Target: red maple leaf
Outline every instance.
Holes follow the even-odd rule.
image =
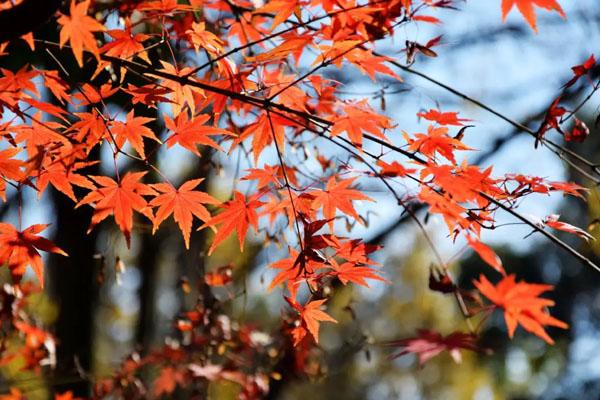
[[[574,234],[588,241],[591,240],[595,240],[594,236],[590,235],[589,233],[582,229],[567,223],[559,221],[560,216],[556,214],[551,215],[547,216],[543,219],[542,224],[543,225],[550,227],[554,229],[563,231]]]
[[[575,123],[572,129],[565,133],[565,140],[569,142],[576,142],[581,143],[585,141],[590,134],[590,130],[584,122],[579,119],[575,117]]]
[[[153,207],[159,207],[153,221],[153,231],[155,232],[161,223],[172,214],[175,220],[179,226],[184,238],[186,249],[189,249],[189,244],[193,215],[205,222],[211,218],[210,214],[203,204],[219,204],[219,201],[203,191],[192,190],[197,187],[204,179],[196,179],[185,182],[177,190],[169,183],[152,184],[151,187],[160,193],[148,203]]]
[[[596,61],[593,53],[583,64],[575,66],[571,68],[574,75],[571,80],[564,85],[563,88],[567,88],[571,86],[577,82],[579,78],[587,74],[595,65]]]
[[[89,162],[81,162],[68,166],[64,163],[59,161],[52,161],[41,169],[37,177],[38,196],[41,197],[48,184],[52,184],[55,188],[76,202],[77,200],[73,190],[73,185],[93,190],[95,186],[86,176],[75,172],[79,170],[95,163]]]
[[[187,112],[181,112],[174,121],[165,115],[165,125],[174,133],[164,141],[170,149],[175,143],[194,153],[195,155],[200,156],[197,145],[206,145],[220,151],[224,150],[209,136],[220,135],[231,135],[230,131],[204,124],[211,118],[209,114],[199,114],[190,120],[188,116]]]
[[[567,111],[564,107],[558,106],[561,100],[561,96],[558,96],[553,102],[546,112],[546,114],[543,122],[536,134],[535,149],[537,147],[545,134],[551,127],[564,135],[559,120]]]
[[[110,136],[111,140],[114,139],[116,146],[121,150],[126,140],[131,145],[142,158],[146,159],[143,139],[145,137],[160,143],[160,140],[156,137],[151,129],[144,125],[154,120],[153,118],[141,117],[134,116],[134,111],[132,110],[127,114],[125,122],[115,121],[111,123]]]
[[[441,125],[445,125],[464,126],[463,122],[467,122],[471,120],[458,117],[458,112],[440,112],[439,110],[431,109],[426,112],[420,112],[416,115],[430,121],[433,121]]]
[[[325,312],[321,310],[321,306],[327,301],[326,299],[309,301],[308,303],[303,306],[298,303],[293,299],[286,296],[285,299],[300,315],[301,319],[301,325],[296,328],[293,333],[295,346],[299,344],[308,331],[311,335],[317,344],[318,343],[320,322],[331,322],[336,323],[338,322]]]
[[[8,148],[0,151],[0,198],[6,201],[5,191],[6,185],[6,180],[10,180],[19,181],[23,179],[25,175],[21,168],[25,166],[24,162],[18,159],[12,158],[19,153],[21,149],[19,148]]]
[[[416,172],[416,169],[406,168],[402,165],[396,161],[393,161],[390,165],[382,160],[377,160],[377,166],[381,167],[380,175],[387,177],[404,177],[412,173]]]
[[[471,148],[462,143],[460,140],[453,138],[448,135],[448,128],[444,127],[440,127],[428,126],[428,133],[418,133],[414,135],[416,139],[411,139],[407,136],[405,136],[411,151],[418,151],[428,157],[433,158],[435,153],[439,153],[445,158],[455,164],[456,162],[454,155],[454,150],[471,150]]]
[[[130,241],[133,224],[133,212],[134,210],[144,215],[151,220],[153,219],[152,211],[147,202],[142,196],[145,195],[157,195],[156,191],[149,186],[138,181],[147,173],[145,172],[129,172],[117,182],[109,177],[103,176],[90,176],[101,187],[91,192],[87,195],[77,204],[76,208],[82,205],[87,204],[95,203],[94,212],[88,232],[92,230],[94,226],[112,214],[115,220],[126,239],[128,247],[130,246]]]
[[[536,17],[534,6],[540,7],[549,11],[557,11],[561,17],[566,18],[564,11],[556,0],[502,0],[501,8],[502,10],[502,16],[503,22],[506,18],[506,17],[512,8],[516,5],[519,11],[523,16],[534,31],[537,32]]]
[[[181,385],[185,383],[185,374],[181,371],[171,366],[163,368],[160,372],[159,375],[154,382],[154,388],[153,392],[155,396],[159,397],[162,395],[169,395],[174,391],[178,384]]]
[[[7,265],[11,271],[11,273],[16,280],[20,280],[29,264],[32,267],[42,287],[44,283],[43,270],[43,262],[38,250],[60,254],[67,257],[67,254],[49,240],[37,235],[41,232],[46,229],[49,225],[39,224],[33,225],[22,231],[18,231],[12,225],[5,223],[0,223],[0,265]]]
[[[347,179],[338,181],[332,176],[328,181],[324,190],[310,192],[314,197],[312,204],[313,209],[318,209],[322,207],[324,218],[329,221],[330,228],[333,228],[333,221],[336,215],[337,209],[359,221],[362,221],[351,202],[359,200],[374,201],[361,192],[353,188],[352,185],[356,178]]]
[[[352,282],[362,286],[369,287],[366,279],[376,280],[388,283],[390,282],[376,273],[378,272],[371,267],[364,265],[360,265],[350,262],[346,262],[339,264],[332,259],[330,263],[334,271],[328,274],[337,277],[345,286],[348,282]]]
[[[478,239],[471,236],[467,236],[467,240],[470,247],[477,252],[481,259],[491,266],[497,271],[503,275],[507,275],[503,267],[501,259],[498,256],[491,248],[484,244]]]
[[[445,337],[436,331],[422,329],[418,331],[417,337],[403,339],[387,342],[386,345],[390,346],[403,348],[402,351],[392,356],[392,358],[400,357],[409,354],[416,354],[421,365],[443,352],[447,350],[456,363],[460,363],[462,359],[460,349],[478,352],[482,350],[477,343],[477,335],[470,333],[458,332],[454,332]]]
[[[551,326],[565,329],[569,328],[567,324],[549,315],[545,308],[555,305],[553,300],[537,297],[543,293],[552,289],[553,285],[537,284],[532,284],[516,281],[515,275],[511,274],[505,277],[495,286],[481,274],[479,281],[473,281],[476,288],[496,306],[503,309],[509,337],[513,337],[517,325],[521,325],[525,330],[538,336],[550,344],[555,343],[546,332],[543,326]]]
[[[345,105],[343,108],[345,115],[338,117],[334,122],[331,131],[331,136],[337,136],[344,132],[346,132],[350,141],[362,148],[363,134],[366,133],[376,136],[382,139],[386,139],[383,130],[392,128],[391,120],[387,117],[376,113],[372,110],[363,101],[362,103]]]
[[[249,225],[257,229],[258,227],[258,216],[255,210],[264,204],[253,196],[247,199],[242,193],[236,191],[232,200],[226,202],[221,205],[224,211],[207,221],[200,229],[213,226],[220,225],[208,253],[210,255],[220,243],[224,240],[236,229],[238,237],[241,252],[243,249],[246,235]]]

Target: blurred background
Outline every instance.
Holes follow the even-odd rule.
[[[289,376],[272,385],[271,399],[475,399],[600,399],[600,276],[580,264],[570,256],[520,225],[508,225],[482,236],[498,251],[506,268],[525,280],[554,284],[552,315],[571,324],[571,330],[549,332],[557,343],[553,347],[521,330],[509,341],[501,314],[494,314],[483,330],[483,345],[494,350],[492,355],[465,353],[459,367],[444,353],[421,367],[413,355],[389,360],[390,350],[379,344],[387,340],[414,336],[418,328],[432,328],[444,334],[467,327],[453,300],[428,289],[429,267],[436,262],[418,229],[372,179],[360,183],[378,203],[357,207],[368,223],[353,228],[351,235],[386,247],[374,255],[391,284],[375,282],[369,288],[337,287],[327,309],[340,324],[322,324],[321,361],[310,378]],[[274,274],[267,265],[286,256],[286,247],[272,237],[270,246],[262,246],[270,230],[266,228],[249,238],[243,254],[232,236],[211,258],[204,256],[213,234],[205,231],[193,235],[190,251],[186,251],[180,233],[171,219],[153,236],[148,221],[137,221],[130,251],[112,222],[104,223],[86,235],[92,210],[84,206],[75,210],[71,200],[51,189],[39,202],[32,190],[24,200],[23,224],[52,223],[48,233],[71,257],[46,257],[48,294],[35,305],[37,313],[52,326],[59,341],[58,356],[65,374],[81,369],[99,376],[108,375],[132,352],[158,347],[177,334],[173,323],[181,312],[192,308],[203,286],[194,284],[206,273],[231,264],[235,280],[224,288],[214,288],[212,295],[231,318],[277,334],[285,304],[278,289],[269,294],[267,288]],[[539,35],[534,34],[515,10],[502,25],[499,1],[458,2],[459,11],[443,10],[430,13],[445,22],[442,26],[408,25],[399,28],[392,39],[377,43],[378,51],[404,62],[405,39],[422,43],[443,34],[437,57],[416,56],[415,68],[536,130],[548,106],[571,76],[570,67],[584,62],[593,53],[600,57],[600,4],[597,0],[561,1],[568,18],[564,20],[554,13],[538,12]],[[402,142],[400,131],[419,132],[426,128],[415,113],[432,108],[456,112],[472,121],[463,141],[479,151],[468,152],[467,159],[484,167],[492,164],[496,175],[510,172],[537,175],[553,180],[573,180],[589,188],[587,201],[539,195],[522,202],[519,212],[540,217],[556,213],[569,223],[586,228],[599,239],[600,197],[597,189],[544,147],[534,150],[533,139],[505,122],[417,76],[400,72],[402,84],[384,78],[375,83],[352,68],[326,70],[326,76],[340,82],[344,98],[368,97],[374,107],[399,123],[391,138]],[[175,183],[204,176],[205,189],[221,200],[228,199],[233,188],[244,191],[249,183],[239,181],[240,174],[251,165],[240,149],[228,157],[206,154],[199,159],[163,146],[153,157],[160,167]],[[453,244],[442,221],[431,216],[425,226],[462,285],[467,288],[486,267],[459,242]],[[594,123],[599,112],[600,96],[596,95],[576,115],[593,131],[585,143],[568,146],[594,162],[600,162],[600,140]],[[336,161],[332,168],[346,167],[347,155],[320,142],[291,143],[285,157],[290,164],[303,163],[305,154],[318,148]],[[34,396],[47,396],[45,383],[10,366],[3,366],[3,390],[16,381]],[[0,59],[0,66],[15,68],[27,63],[55,68],[49,59],[32,55],[24,45]],[[591,91],[590,79],[582,79],[566,95],[572,109]],[[589,244],[566,234],[563,239],[597,262],[600,242]],[[1,221],[17,220],[16,199],[0,205]],[[110,150],[104,147],[95,173],[113,173]],[[166,132],[160,115],[171,111],[161,107],[155,114],[154,132]],[[182,64],[198,62],[188,54],[176,54]],[[276,164],[275,153],[261,156],[261,162]],[[57,34],[50,29],[39,34],[55,41]],[[110,106],[116,114],[123,107],[118,98]],[[341,234],[348,234],[345,222],[335,224]],[[86,383],[61,381],[60,388]],[[90,72],[83,70],[75,78],[84,81]],[[600,76],[598,67],[589,77],[595,82]],[[563,139],[553,131],[549,136],[560,143]],[[159,179],[148,174],[149,183]],[[124,159],[122,169],[130,168]]]

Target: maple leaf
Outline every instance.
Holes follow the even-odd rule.
[[[55,245],[49,240],[37,235],[48,227],[48,225],[40,224],[33,225],[20,232],[8,223],[0,223],[0,265],[7,265],[15,279],[20,280],[28,266],[32,267],[42,287],[44,285],[43,266],[43,262],[38,250],[59,254],[65,256],[69,256],[65,252]]]
[[[171,14],[176,11],[188,11],[192,9],[189,5],[179,4],[178,0],[157,0],[153,1],[145,1],[136,8],[141,11],[154,11],[151,16],[163,15],[167,15]]]
[[[180,83],[174,80],[165,79],[161,81],[161,86],[169,89],[172,91],[171,102],[173,114],[178,116],[187,104],[193,115],[196,111],[196,101],[195,96],[205,97],[202,89],[193,86]],[[180,68],[161,60],[163,68],[158,71],[174,75],[185,77],[194,70],[190,67]]]
[[[80,91],[79,91],[73,95],[74,99],[78,100],[79,106],[83,106],[100,103],[104,100],[109,98],[119,90],[119,87],[113,87],[109,84],[103,84],[98,88],[88,83],[85,83],[79,87]]]
[[[416,115],[430,121],[433,121],[441,125],[445,125],[464,126],[463,122],[467,122],[471,120],[458,117],[458,112],[440,112],[439,110],[431,109],[426,112],[420,112]]]
[[[185,32],[189,35],[191,43],[197,52],[201,47],[213,55],[217,55],[223,52],[223,43],[216,35],[211,32],[206,30],[205,22],[201,22],[197,23],[192,23],[192,29]]]
[[[269,268],[280,270],[270,283],[268,290],[269,292],[282,283],[286,282],[291,298],[296,298],[297,293],[297,289],[301,282],[305,280],[305,276],[303,276],[303,270],[298,260],[299,253],[291,249],[290,252],[290,257],[279,260],[269,266]],[[315,264],[309,260],[304,266],[304,272],[310,274],[317,268],[311,267]]]
[[[320,190],[311,192],[314,197],[312,204],[313,209],[323,208],[323,215],[325,219],[329,221],[330,228],[333,229],[333,221],[336,215],[337,209],[359,221],[361,221],[360,217],[353,206],[352,201],[362,200],[373,201],[372,199],[351,186],[357,178],[348,179],[337,181],[332,175],[329,179],[324,190]]]
[[[99,50],[95,39],[93,33],[98,32],[105,31],[105,27],[95,19],[88,16],[88,9],[90,4],[90,0],[85,0],[79,3],[75,0],[71,0],[70,15],[66,15],[62,14],[58,19],[58,23],[62,26],[60,33],[60,47],[62,48],[68,40],[73,52],[79,66],[83,68],[83,50],[87,50],[93,53],[99,60]]]
[[[77,199],[73,191],[73,185],[85,188],[92,190],[96,188],[94,184],[84,175],[74,172],[78,170],[94,164],[96,162],[85,162],[75,163],[69,166],[62,162],[54,161],[43,167],[40,171],[37,178],[38,197],[41,197],[48,184],[52,184],[55,188],[76,202]]]
[[[154,140],[159,143],[162,143],[154,134],[151,129],[144,125],[154,120],[153,118],[141,117],[136,117],[133,110],[127,114],[125,122],[115,121],[112,122],[110,132],[112,132],[115,144],[120,150],[125,142],[125,141],[129,142],[131,145],[141,157],[145,159],[145,155],[143,137],[144,137]]]
[[[461,363],[461,349],[479,352],[481,349],[477,343],[477,337],[474,333],[454,332],[445,337],[436,331],[422,329],[418,331],[417,337],[403,339],[387,342],[386,345],[390,346],[403,348],[402,351],[392,356],[393,359],[408,354],[416,354],[421,366],[431,359],[445,351],[449,352],[453,360],[457,363]]]
[[[274,0],[270,1],[255,11],[256,14],[263,13],[270,13],[275,14],[270,28],[272,32],[277,26],[286,21],[292,14],[298,15],[298,20],[301,20],[301,10],[300,6],[305,3],[304,2],[293,0],[294,1],[282,0]]]
[[[318,278],[315,273],[318,269],[323,268],[325,259],[316,250],[320,246],[312,247],[310,243],[300,253],[290,248],[290,257],[279,260],[268,267],[279,270],[278,274],[274,277],[267,290],[271,291],[280,284],[286,282],[292,300],[296,298],[298,289],[301,283],[306,282],[312,288],[316,290],[316,281]],[[326,247],[324,244],[321,248]]]
[[[590,134],[590,130],[584,122],[579,119],[575,117],[575,123],[571,131],[565,132],[565,140],[569,142],[576,142],[581,143],[585,141]]]
[[[258,161],[258,159],[263,150],[275,140],[280,151],[284,154],[285,148],[284,144],[285,134],[285,127],[291,125],[285,118],[263,112],[255,122],[247,126],[238,138],[235,139],[230,150],[230,151],[250,136],[252,136],[252,149],[255,165]]]
[[[80,119],[73,123],[69,129],[69,132],[73,131],[75,140],[85,143],[88,154],[95,146],[101,142],[107,130],[107,127],[105,122],[101,115],[95,110],[90,113],[75,113],[74,115]]]
[[[221,205],[224,211],[207,221],[199,230],[207,226],[211,227],[220,225],[208,253],[210,255],[220,243],[228,237],[235,229],[237,233],[240,247],[240,251],[243,251],[246,233],[249,225],[257,229],[258,227],[258,216],[255,210],[264,204],[253,196],[247,199],[241,192],[234,191],[234,199],[226,202]]]
[[[295,168],[290,167],[286,165],[285,168],[285,177],[283,171],[280,165],[269,166],[265,164],[263,168],[258,168],[248,169],[248,174],[240,180],[258,180],[257,187],[259,190],[271,183],[278,187],[281,187],[281,182],[285,180],[286,175],[291,184],[298,185]]]
[[[57,71],[50,70],[48,71],[43,70],[39,72],[41,72],[44,79],[44,86],[50,90],[53,94],[63,105],[67,102],[71,102],[71,97],[69,93],[69,86],[66,81],[62,79]]]
[[[132,96],[132,101],[134,105],[139,103],[147,105],[148,107],[155,108],[157,107],[157,103],[162,102],[167,103],[171,101],[165,96],[172,91],[167,88],[161,87],[157,87],[151,84],[143,86],[138,87],[130,83],[127,88],[123,90]]]
[[[393,161],[390,165],[382,160],[377,160],[377,166],[381,167],[380,175],[386,177],[404,177],[412,173],[416,172],[416,169],[406,168],[402,165],[396,161]]]
[[[254,62],[263,63],[261,62],[272,63],[285,59],[291,55],[299,55],[303,51],[312,47],[313,38],[310,36],[295,36],[297,37],[292,37],[284,41],[279,45],[266,52],[259,54],[256,56],[249,56],[245,58],[249,62]]]
[[[370,50],[357,48],[345,55],[346,60],[355,65],[363,74],[367,74],[374,82],[376,78],[376,73],[384,74],[394,78],[401,83],[402,79],[388,67],[385,63],[391,60],[390,58],[381,56],[374,56]]]
[[[285,300],[300,314],[301,320],[301,324],[300,329],[294,333],[294,345],[297,346],[306,334],[306,331],[310,333],[316,343],[318,343],[320,322],[331,322],[336,323],[338,322],[325,312],[321,310],[321,306],[328,300],[326,299],[309,301],[308,303],[303,306],[290,297],[284,296]]]
[[[481,258],[485,262],[503,275],[507,275],[503,267],[501,259],[498,256],[491,248],[484,244],[476,238],[469,235],[467,237],[467,241],[469,245]]]
[[[101,53],[114,57],[127,58],[136,56],[149,63],[150,63],[147,52],[144,49],[143,42],[151,36],[141,33],[132,33],[132,23],[128,17],[125,21],[125,29],[113,29],[106,32],[112,37],[113,41],[106,43],[100,50]]]
[[[344,106],[344,111],[345,115],[338,118],[334,122],[331,131],[331,136],[337,136],[344,132],[346,132],[350,140],[359,147],[362,147],[363,136],[364,132],[369,133],[382,139],[386,139],[385,135],[382,133],[383,129],[389,129],[393,127],[388,117],[377,114],[367,108],[366,103],[360,103],[357,105],[348,105]]]
[[[560,125],[559,118],[566,114],[567,110],[563,107],[559,106],[562,97],[558,96],[552,103],[546,112],[544,120],[540,127],[536,133],[536,139],[534,147],[537,148],[545,133],[551,128],[555,129],[562,134],[564,134]]]
[[[179,370],[169,366],[164,368],[160,371],[159,376],[155,379],[154,384],[154,395],[158,397],[164,394],[169,395],[174,391],[178,384],[181,385],[185,382],[185,374]]]
[[[25,162],[12,158],[19,153],[21,149],[19,148],[8,148],[0,151],[0,197],[6,202],[5,188],[6,190],[6,180],[10,180],[19,181],[23,179],[25,175],[21,168],[25,166]]]
[[[563,231],[574,234],[586,240],[587,241],[591,240],[595,240],[595,238],[583,229],[577,227],[567,223],[559,221],[560,216],[556,214],[551,215],[547,216],[541,222],[542,228],[544,225],[554,229]]]
[[[0,79],[0,90],[8,92],[12,92],[16,94],[23,93],[27,91],[39,97],[39,92],[33,80],[38,74],[38,72],[30,69],[29,65],[25,65],[16,72],[11,71],[7,69],[0,68],[2,75]]]
[[[369,287],[366,279],[376,280],[388,283],[390,282],[388,280],[378,275],[376,270],[368,266],[362,265],[358,265],[352,262],[346,262],[339,264],[334,260],[330,260],[333,271],[330,275],[337,277],[344,286],[349,282],[352,282],[365,287]]]
[[[201,155],[197,148],[197,144],[209,146],[219,151],[223,151],[220,145],[209,137],[213,135],[232,135],[232,133],[226,130],[212,126],[204,125],[211,117],[207,114],[199,114],[190,120],[186,112],[182,112],[176,117],[174,121],[165,115],[165,123],[167,128],[174,133],[164,141],[170,149],[176,143],[199,156]]]
[[[105,176],[90,176],[100,187],[86,195],[76,206],[77,208],[85,204],[95,203],[94,211],[88,232],[92,230],[97,224],[112,214],[115,221],[126,238],[127,246],[130,246],[131,233],[133,225],[133,212],[134,210],[144,215],[151,220],[153,220],[152,211],[147,202],[142,196],[147,195],[155,196],[157,194],[155,190],[139,181],[147,172],[129,172],[117,182],[110,178]]]
[[[153,221],[153,233],[157,230],[159,226],[169,215],[173,214],[174,219],[179,226],[184,238],[186,249],[189,249],[189,243],[193,217],[194,216],[205,222],[211,218],[210,214],[203,204],[219,204],[219,201],[206,193],[194,189],[204,180],[202,179],[196,179],[185,182],[177,190],[170,183],[160,183],[151,185],[153,189],[160,193],[148,203],[153,207],[159,207]]]
[[[540,7],[549,11],[557,11],[561,17],[566,18],[564,11],[556,0],[502,0],[501,8],[503,22],[511,10],[515,5],[533,30],[537,33],[536,16],[534,6]]]
[[[74,400],[73,394],[72,391],[68,391],[61,394],[62,393],[56,393],[54,399],[55,400]]]
[[[448,134],[448,128],[444,127],[437,127],[429,126],[427,134],[421,133],[415,134],[415,139],[411,139],[404,135],[409,145],[409,149],[412,151],[418,151],[431,159],[437,152],[445,158],[455,164],[456,162],[454,155],[454,150],[470,150],[472,149],[461,142],[461,141],[451,137]]]
[[[495,305],[504,310],[505,321],[508,328],[509,338],[513,337],[516,327],[520,324],[525,330],[534,334],[550,344],[555,344],[544,330],[544,326],[551,326],[564,329],[569,328],[567,324],[549,315],[546,308],[554,305],[554,301],[537,296],[554,288],[552,285],[538,284],[532,284],[516,281],[515,275],[511,274],[505,277],[495,286],[489,282],[485,276],[480,275],[479,281],[474,280],[473,282],[477,289]]]
[[[579,78],[587,74],[595,66],[596,62],[594,55],[592,54],[583,64],[575,66],[571,68],[573,72],[574,76],[562,87],[564,88],[568,88],[577,82]]]

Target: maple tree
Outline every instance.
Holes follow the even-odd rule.
[[[588,241],[594,238],[589,232],[559,219],[559,215],[531,216],[520,213],[519,205],[538,195],[557,193],[585,200],[586,187],[515,172],[500,174],[469,161],[474,150],[464,136],[478,121],[464,112],[428,108],[415,114],[420,128],[411,133],[385,112],[385,87],[370,98],[343,95],[343,84],[325,72],[355,70],[374,82],[402,83],[404,74],[417,75],[495,115],[531,136],[531,148],[545,147],[574,166],[588,179],[599,179],[598,166],[553,138],[556,132],[567,142],[585,142],[591,130],[575,115],[600,87],[591,77],[597,66],[593,55],[572,68],[572,75],[542,114],[537,131],[515,121],[412,67],[422,59],[443,56],[442,35],[419,43],[406,36],[403,50],[389,55],[379,49],[381,42],[403,36],[401,26],[444,25],[435,11],[456,9],[454,0],[317,1],[297,0],[248,1],[244,0],[132,0],[114,1],[70,0],[56,6],[42,22],[0,44],[2,58],[23,50],[28,55],[24,62],[0,70],[0,197],[5,204],[16,204],[17,220],[0,223],[0,264],[10,272],[2,293],[1,329],[12,344],[0,347],[0,367],[20,361],[21,369],[41,376],[64,361],[54,353],[66,344],[28,309],[29,299],[42,295],[46,278],[41,252],[65,256],[82,249],[60,247],[41,235],[52,220],[23,227],[24,196],[59,196],[75,212],[89,212],[85,227],[89,235],[116,227],[122,236],[112,236],[107,254],[115,254],[115,276],[125,267],[120,255],[135,253],[157,259],[157,248],[136,248],[144,235],[169,235],[171,218],[180,233],[167,238],[197,255],[196,281],[190,282],[187,271],[177,278],[183,293],[198,295],[193,307],[181,311],[170,326],[178,339],[127,356],[109,375],[97,377],[77,364],[73,369],[91,390],[54,391],[55,399],[116,397],[135,398],[169,396],[182,389],[205,395],[211,382],[235,383],[241,400],[265,397],[290,358],[294,375],[309,375],[323,327],[333,329],[340,318],[332,312],[333,292],[346,286],[395,285],[376,256],[382,247],[356,233],[370,224],[368,209],[384,203],[381,193],[414,222],[435,257],[428,286],[458,305],[467,327],[445,334],[424,327],[415,336],[386,342],[402,350],[391,357],[415,353],[421,365],[444,351],[459,363],[461,350],[488,352],[478,341],[482,327],[496,308],[503,311],[509,338],[513,338],[518,325],[548,344],[555,343],[545,327],[567,329],[569,325],[548,313],[555,301],[539,296],[554,289],[552,285],[521,281],[484,240],[482,232],[497,230],[506,214],[545,238],[586,266],[600,271],[594,261],[553,233],[558,230]],[[226,253],[247,252],[250,233],[252,243],[278,255],[267,263],[272,276],[265,291],[282,301],[278,329],[269,335],[260,327],[227,314],[225,303],[237,297],[233,285],[241,280],[235,264],[220,263]],[[425,227],[423,216],[439,215],[450,242],[463,242],[489,267],[469,288],[458,283]],[[558,0],[500,0],[502,21],[515,7],[533,31],[537,32],[536,7],[567,18]],[[564,100],[579,83],[592,93],[572,111]],[[27,9],[31,0],[0,3],[0,14]],[[15,384],[6,398],[27,398]],[[205,269],[214,258],[220,267]],[[181,160],[194,160],[187,170]],[[29,266],[36,278],[27,279]],[[105,254],[96,257],[104,267]]]

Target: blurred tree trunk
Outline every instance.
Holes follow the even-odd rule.
[[[93,344],[94,306],[97,296],[96,265],[99,261],[95,259],[97,234],[93,230],[88,236],[86,232],[91,217],[92,209],[87,207],[74,210],[72,201],[61,193],[52,190],[52,198],[56,217],[54,242],[68,253],[70,257],[50,256],[47,265],[48,276],[47,280],[50,294],[59,307],[59,314],[54,329],[58,342],[56,380],[55,390],[60,391],[72,390],[75,396],[89,396],[90,384],[83,379],[69,383],[60,383],[77,376],[79,366],[85,371],[90,371],[93,359]],[[90,172],[97,175],[97,170]]]

